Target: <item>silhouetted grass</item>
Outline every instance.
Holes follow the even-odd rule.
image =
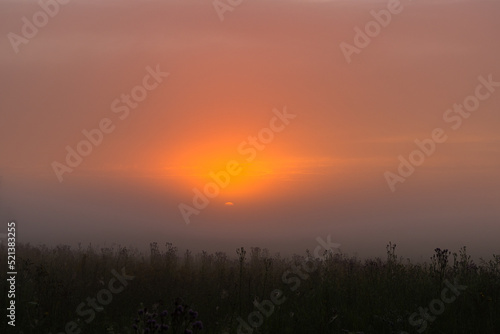
[[[322,259],[309,258],[310,272],[302,271],[294,275],[309,255],[287,258],[271,257],[265,249],[252,248],[247,252],[241,247],[234,258],[220,252],[214,254],[185,252],[181,255],[170,242],[160,248],[158,244],[151,243],[151,253],[146,256],[134,250],[124,248],[78,249],[62,246],[52,248],[18,244],[17,249],[16,333],[63,333],[67,323],[74,320],[82,329],[81,333],[136,333],[133,327],[140,309],[168,310],[171,314],[182,297],[182,305],[197,311],[197,319],[203,323],[202,333],[237,333],[238,317],[248,321],[249,313],[257,311],[253,303],[271,299],[275,289],[280,289],[285,300],[267,317],[253,333],[399,333],[403,331],[416,334],[418,327],[411,325],[408,318],[421,307],[426,308],[432,300],[439,299],[447,280],[468,286],[428,327],[424,333],[500,333],[500,255],[476,265],[462,248],[457,255],[438,248],[428,264],[414,264],[400,260],[395,253],[395,245],[387,245],[387,259],[377,258],[363,261],[340,253],[325,253]],[[95,319],[86,324],[88,318],[77,315],[76,308],[89,297],[94,299],[100,290],[107,289],[113,270],[121,272],[122,268],[134,277],[122,291],[113,295],[113,300],[95,312]],[[6,248],[2,246],[0,263],[6,268]],[[8,286],[4,283],[4,297]],[[174,329],[170,325],[168,334]]]

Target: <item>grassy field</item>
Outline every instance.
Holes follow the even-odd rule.
[[[173,245],[152,243],[150,255],[121,247],[97,249],[89,248],[72,249],[67,246],[49,247],[35,247],[25,244],[17,244],[16,327],[7,326],[7,333],[188,333],[355,333],[500,333],[500,255],[474,263],[463,248],[456,253],[438,249],[427,264],[413,264],[398,258],[395,245],[387,244],[387,258],[362,261],[339,253],[325,253],[322,258],[313,258],[309,252],[289,258],[270,256],[267,250],[258,248],[238,249],[235,254],[179,253]],[[2,245],[1,268],[6,268],[6,248]],[[6,280],[2,278],[4,296],[9,292]]]

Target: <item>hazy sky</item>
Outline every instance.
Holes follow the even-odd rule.
[[[454,250],[466,244],[475,257],[500,253],[500,43],[500,1],[433,1],[245,0],[235,7],[221,0],[217,10],[212,1],[189,0],[133,1],[128,0],[96,1],[70,0],[66,4],[48,5],[53,17],[41,13],[39,2],[0,0],[0,205],[0,220],[18,220],[18,241],[37,243],[132,244],[144,249],[151,241],[172,242],[181,248],[231,251],[238,246],[262,246],[281,253],[315,248],[315,238],[330,235],[346,252],[382,256],[389,241],[397,242],[400,255],[427,259],[436,247]],[[203,192],[212,172],[224,171],[228,161],[237,161],[242,172],[230,177],[229,184],[200,211],[193,205],[194,187]],[[66,165],[67,147],[76,150],[85,137],[82,130],[107,129],[77,167],[57,177],[54,166]],[[187,225],[178,205],[182,203],[199,211]],[[402,176],[409,166],[399,168],[401,157],[415,166],[412,175]],[[426,144],[427,154],[417,152],[416,138]],[[290,119],[275,118],[286,109]]]

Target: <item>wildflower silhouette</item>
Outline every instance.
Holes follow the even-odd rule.
[[[136,334],[176,333],[191,334],[197,333],[203,329],[203,323],[198,319],[198,312],[190,309],[188,305],[182,305],[182,299],[178,298],[174,304],[174,308],[172,312],[165,310],[158,312],[158,306],[156,303],[150,310],[141,306],[137,313],[138,316],[136,317],[132,326]]]

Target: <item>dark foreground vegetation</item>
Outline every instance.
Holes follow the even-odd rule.
[[[185,252],[181,255],[171,243],[160,245],[152,243],[150,253],[145,256],[136,251],[120,247],[98,249],[88,248],[72,249],[66,246],[52,248],[18,244],[16,255],[17,272],[16,285],[16,328],[3,324],[9,333],[37,334],[42,333],[208,333],[284,333],[440,333],[489,334],[500,333],[500,256],[474,263],[463,248],[456,254],[438,248],[427,264],[415,264],[399,259],[392,244],[387,245],[387,258],[362,261],[337,252],[326,253],[320,258],[313,258],[310,253],[290,258],[272,256],[260,248],[238,249],[234,255]],[[2,268],[6,268],[6,245],[0,247]],[[7,296],[9,286],[3,278],[3,296]],[[4,311],[9,306],[4,302]]]

